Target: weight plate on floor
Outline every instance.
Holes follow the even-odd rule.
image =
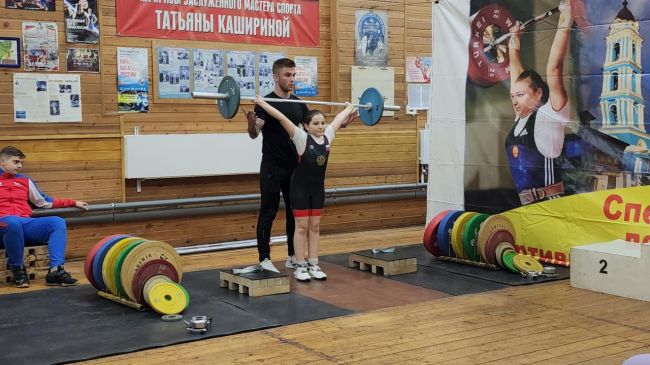
[[[373,126],[377,124],[380,120],[383,114],[384,108],[384,98],[382,94],[375,88],[372,87],[365,89],[360,98],[359,104],[364,105],[369,103],[372,104],[371,108],[367,109],[359,106],[359,116],[361,120],[365,125],[369,126]]]
[[[102,267],[103,261],[107,253],[113,245],[119,241],[124,238],[131,237],[128,235],[120,234],[108,240],[100,247],[98,251],[95,255],[92,262],[92,272],[94,280],[97,285],[96,289],[103,291],[107,291],[106,286],[103,280]]]
[[[136,241],[142,240],[142,238],[136,237],[127,237],[122,239],[117,242],[110,248],[105,257],[102,264],[102,276],[108,292],[116,296],[120,295],[119,294],[115,283],[114,270],[115,264],[119,255],[122,250],[130,244]]]
[[[514,246],[512,243],[508,242],[503,242],[499,243],[495,250],[495,254],[497,265],[502,268],[506,268],[505,267],[503,263],[503,254],[507,251],[509,250],[514,251]]]
[[[442,255],[442,252],[438,249],[437,244],[437,232],[439,225],[441,221],[446,215],[450,211],[446,210],[441,212],[434,216],[426,227],[424,232],[423,239],[423,243],[426,250],[433,255],[437,257]]]
[[[238,111],[240,103],[240,88],[236,80],[231,76],[225,76],[220,83],[218,87],[218,93],[228,94],[230,98],[226,99],[216,99],[217,107],[220,114],[226,119],[231,119],[235,116]]]
[[[487,214],[479,214],[469,219],[464,228],[463,233],[463,245],[464,253],[467,258],[472,261],[480,261],[480,255],[478,241],[478,235],[481,223],[486,220],[490,216]]]
[[[458,258],[465,259],[468,257],[464,252],[463,237],[464,228],[468,221],[479,213],[473,212],[465,212],[456,219],[452,228],[451,237],[451,243],[452,247]]]
[[[171,322],[182,320],[183,316],[179,314],[175,314],[173,315],[165,315],[161,316],[162,321]]]
[[[101,290],[98,285],[94,278],[93,273],[93,261],[97,253],[102,246],[111,239],[121,235],[112,235],[103,238],[94,245],[90,250],[85,259],[84,264],[84,273],[86,277],[92,286],[99,290]]]
[[[122,287],[127,295],[132,300],[136,301],[135,293],[132,290],[133,286],[132,282],[138,270],[146,263],[153,260],[163,260],[168,261],[170,265],[174,267],[178,280],[174,281],[181,283],[183,272],[180,257],[174,248],[166,242],[158,241],[148,241],[136,247],[127,255],[121,268]]]
[[[170,281],[179,282],[179,276],[174,266],[169,261],[161,259],[157,259],[153,260],[147,261],[138,268],[133,278],[131,292],[133,296],[132,300],[137,303],[145,304],[142,294],[143,294],[143,289],[147,281],[154,276],[164,276],[168,277]]]
[[[493,265],[496,264],[495,258],[496,260],[495,252],[498,245],[503,242],[509,242],[514,245],[514,238],[510,232],[504,229],[497,229],[492,232],[488,238],[485,246],[485,250],[482,254],[484,260],[488,263]]]
[[[184,291],[179,284],[171,282],[157,282],[144,294],[151,308],[160,314],[177,314],[183,311],[187,307],[189,303]]]
[[[438,228],[437,237],[437,246],[444,256],[454,257],[454,252],[451,246],[451,231],[454,223],[458,217],[464,213],[463,211],[450,211],[443,219],[440,224]]]
[[[510,232],[513,238],[516,239],[514,228],[511,222],[508,218],[504,216],[499,214],[495,214],[486,219],[481,225],[478,235],[478,243],[481,256],[485,259],[484,252],[486,248],[487,241],[491,233],[499,229],[502,229]]]
[[[526,273],[530,272],[539,273],[543,273],[543,267],[541,263],[537,260],[529,256],[521,254],[517,254],[513,259],[513,263],[515,268],[516,268],[521,272]]]
[[[519,274],[519,270],[515,267],[513,261],[515,256],[517,255],[515,251],[505,251],[503,255],[502,260],[505,267],[506,268],[510,271],[514,273]]]
[[[121,297],[126,298],[133,300],[125,291],[123,283],[124,282],[130,287],[132,284],[132,277],[128,278],[122,277],[121,272],[122,266],[127,256],[133,249],[139,245],[148,242],[145,240],[139,240],[133,242],[124,248],[120,253],[117,258],[113,273],[115,280],[115,284],[118,292]],[[125,279],[131,279],[129,280],[123,280]]]

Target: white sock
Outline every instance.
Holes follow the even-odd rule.
[[[314,266],[318,265],[319,261],[318,258],[308,258],[307,260],[310,265]]]
[[[304,261],[297,261],[296,259],[296,265],[299,267],[306,267],[307,265],[306,261],[302,260]]]

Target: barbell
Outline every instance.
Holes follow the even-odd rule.
[[[241,96],[240,88],[236,80],[231,76],[225,76],[218,86],[218,93],[198,92],[192,92],[193,98],[216,99],[217,107],[220,114],[227,119],[232,119],[238,111],[241,99],[248,100],[254,100],[254,97],[246,96]],[[376,125],[381,118],[384,110],[395,111],[399,111],[401,106],[391,105],[385,105],[383,95],[375,88],[368,88],[362,93],[358,104],[351,104],[359,109],[359,116],[361,120],[365,125],[372,126]],[[279,102],[334,106],[345,106],[344,102],[331,102],[289,99],[261,98],[265,101],[275,103]]]

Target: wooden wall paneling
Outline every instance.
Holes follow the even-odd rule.
[[[72,258],[84,258],[90,247],[105,236],[118,233],[135,235],[148,239],[165,241],[176,247],[255,238],[256,212],[223,215],[201,216],[188,219],[160,219],[144,222],[140,221],[90,225],[69,226],[67,257]],[[423,199],[413,200],[337,205],[327,206],[321,225],[321,233],[330,233],[390,227],[420,225],[425,222],[426,208]],[[280,210],[273,226],[272,236],[285,236],[285,221],[284,210]]]
[[[360,8],[360,2],[349,0],[320,0],[321,40],[319,47],[308,48],[150,39],[116,36],[115,2],[99,2],[101,37],[99,45],[70,44],[65,42],[62,5],[56,12],[35,12],[0,9],[0,15],[6,22],[2,32],[7,36],[21,37],[21,21],[55,21],[59,28],[60,72],[65,72],[65,52],[68,47],[100,48],[100,74],[81,74],[83,113],[83,123],[13,123],[12,83],[14,70],[0,70],[0,93],[4,97],[0,103],[0,140],[19,145],[28,154],[27,169],[46,192],[54,196],[85,199],[93,203],[259,193],[258,175],[220,176],[179,179],[145,180],[141,194],[135,191],[135,180],[124,180],[122,135],[132,133],[136,125],[142,133],[226,133],[246,131],[246,120],[241,112],[228,122],[219,115],[212,101],[200,100],[167,101],[155,100],[154,67],[156,45],[193,48],[215,48],[225,50],[283,51],[287,56],[309,55],[318,57],[319,100],[345,101],[350,99],[350,66],[354,64],[354,10]],[[417,158],[417,119],[400,111],[393,117],[383,118],[378,126],[370,128],[358,123],[351,125],[337,136],[326,181],[327,187],[335,187],[416,182],[418,172],[412,167]],[[168,239],[175,245],[188,245],[236,239],[248,239],[255,236],[256,213],[217,216],[70,227],[70,245],[72,256],[83,257],[91,245],[106,235],[123,232],[139,234],[147,238]],[[405,106],[404,56],[430,46],[425,39],[430,32],[430,1],[375,1],[363,3],[364,8],[387,11],[389,18],[389,66],[394,67],[396,104]],[[422,199],[403,201],[329,206],[323,220],[323,231],[345,230],[405,224],[420,224],[424,221],[425,203]],[[117,114],[116,47],[140,47],[149,49],[150,113]],[[284,212],[279,212],[273,235],[284,234]],[[325,109],[327,121],[331,119],[341,108]]]
[[[26,154],[24,173],[32,177],[43,191],[47,194],[54,197],[88,200],[94,202],[110,202],[119,201],[121,194],[121,150],[119,137],[90,139],[82,138],[42,140],[22,140],[10,142]]]

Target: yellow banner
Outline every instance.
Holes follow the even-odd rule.
[[[650,186],[605,190],[578,194],[525,206],[502,213],[510,219],[516,228],[516,251],[544,259],[543,261],[561,264],[568,264],[570,260],[569,256],[571,247],[588,244],[623,239],[629,241],[650,243]]]

